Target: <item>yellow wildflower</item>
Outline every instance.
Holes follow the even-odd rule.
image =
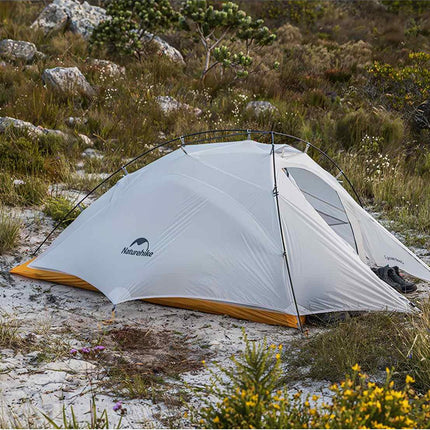
[[[206,363],[205,360],[203,360],[200,362],[204,365]]]
[[[354,364],[356,365],[352,366],[352,370],[358,372],[362,369],[361,368],[358,364]]]
[[[279,360],[281,356],[278,352],[275,357],[276,357],[277,360]]]
[[[187,418],[188,417],[188,413],[186,410],[183,415],[184,418]]]
[[[213,420],[214,423],[219,423],[220,420],[218,416],[216,416]]]
[[[282,350],[283,346],[281,343],[278,347],[279,350]]]
[[[415,381],[415,379],[409,375],[407,375],[406,378],[406,384],[414,383]]]

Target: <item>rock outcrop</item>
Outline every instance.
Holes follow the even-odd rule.
[[[144,36],[145,40],[154,44],[157,48],[160,55],[164,55],[174,62],[179,63],[184,65],[185,63],[184,59],[180,51],[175,48],[161,38],[150,33],[146,33]]]
[[[65,133],[59,130],[49,129],[40,126],[36,126],[29,122],[17,119],[10,117],[0,117],[0,133],[4,133],[9,128],[27,132],[29,136],[33,137],[37,137],[49,134],[58,136],[66,139],[67,135]]]
[[[267,101],[252,101],[247,104],[246,109],[248,111],[252,111],[256,116],[263,114],[269,113],[273,113],[277,111],[277,108],[269,102]]]
[[[108,76],[114,78],[118,78],[125,75],[125,67],[120,66],[113,62],[107,60],[97,59],[88,59],[87,61],[91,69],[95,70]]]
[[[95,91],[80,70],[76,67],[62,68],[64,67],[58,67],[51,69],[45,69],[42,75],[43,82],[51,89],[60,93],[68,95],[73,94],[79,94],[91,97],[95,95]]]
[[[46,34],[52,32],[64,30],[66,28],[75,33],[82,35],[85,39],[89,38],[95,28],[103,21],[107,19],[106,12],[103,8],[91,5],[85,1],[82,3],[76,0],[55,0],[46,6],[31,27],[42,29]]]
[[[182,103],[170,96],[157,96],[156,100],[159,106],[163,113],[168,114],[178,110],[186,110],[191,112],[198,116],[202,115],[202,110],[198,108],[189,105],[185,103]]]
[[[9,39],[4,39],[0,41],[0,57],[8,60],[30,62],[34,60],[38,56],[43,56],[43,54],[38,51],[34,43],[24,41],[20,41]]]

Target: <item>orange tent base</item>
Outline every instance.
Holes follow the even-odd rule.
[[[145,301],[156,304],[199,311],[216,314],[225,314],[236,318],[249,320],[264,323],[298,328],[297,320],[297,316],[287,314],[279,312],[252,308],[242,306],[207,300],[173,297],[171,298],[161,298],[145,299]],[[11,269],[10,273],[16,274],[30,278],[66,285],[94,291],[98,291],[97,288],[78,277],[60,272],[36,269],[27,266],[35,259],[33,259]],[[304,324],[306,317],[300,317],[301,323]]]

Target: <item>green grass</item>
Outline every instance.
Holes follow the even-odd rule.
[[[430,330],[430,306],[428,301],[420,304],[422,312],[408,315],[379,313],[370,313],[338,323],[329,329],[315,334],[304,340],[296,341],[293,345],[293,351],[286,351],[284,358],[288,365],[288,372],[285,379],[309,377],[320,380],[338,381],[344,378],[354,364],[358,363],[364,372],[377,376],[387,368],[395,368],[394,380],[403,383],[406,374],[413,376],[416,381],[415,388],[424,393],[430,389],[430,345],[428,341],[428,334]]]
[[[0,206],[0,254],[3,254],[7,252],[12,250],[16,245],[18,241],[21,225],[21,221],[17,218],[4,210]]]
[[[405,318],[394,314],[373,313],[354,318],[351,318],[344,322],[337,323],[334,327],[315,335],[304,341],[297,341],[298,353],[293,355],[288,351],[285,356],[289,364],[289,370],[292,374],[297,370],[305,372],[306,376],[317,379],[324,379],[335,381],[342,379],[350,370],[354,364],[359,363],[365,372],[370,372],[374,373],[387,367],[398,366],[402,359],[399,341],[399,326],[406,323]]]

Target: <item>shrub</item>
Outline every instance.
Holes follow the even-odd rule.
[[[233,368],[229,370],[219,367],[217,371],[212,372],[212,382],[204,388],[206,406],[200,412],[200,425],[204,428],[406,428],[426,428],[430,417],[430,391],[421,397],[410,386],[415,380],[408,375],[403,389],[395,391],[392,379],[392,371],[387,368],[385,382],[381,385],[372,382],[367,375],[363,374],[359,365],[355,364],[350,373],[342,383],[330,386],[331,397],[330,402],[319,402],[319,396],[303,396],[301,392],[292,395],[285,389],[277,389],[281,375],[279,347],[272,345],[268,349],[265,342],[257,346],[251,346],[245,335],[245,350],[238,360],[233,358]]]
[[[108,5],[106,11],[110,19],[103,22],[95,29],[91,37],[91,41],[93,45],[107,45],[110,50],[125,54],[132,54],[140,58],[144,42],[148,40],[148,32],[155,32],[166,31],[178,19],[178,15],[173,9],[168,0],[113,0]]]
[[[62,221],[62,226],[67,226],[77,218],[81,211],[78,207],[74,209],[75,204],[65,197],[61,196],[56,196],[54,197],[50,197],[45,203],[44,207],[44,211],[46,215],[51,217],[54,221],[58,222]]]
[[[235,69],[238,77],[245,77],[249,74],[247,70],[253,61],[250,56],[251,46],[265,46],[271,44],[276,38],[264,24],[262,19],[254,20],[249,16],[234,2],[222,2],[219,9],[210,4],[205,0],[185,0],[181,10],[181,27],[191,33],[193,37],[199,40],[204,50],[205,57],[201,75],[202,81],[208,72],[218,65],[222,65],[225,68],[231,68]],[[228,46],[220,44],[237,39],[244,42],[244,51],[240,51],[231,44]]]
[[[20,220],[16,217],[7,212],[0,208],[0,254],[4,254],[14,248],[18,240],[21,224]]]

